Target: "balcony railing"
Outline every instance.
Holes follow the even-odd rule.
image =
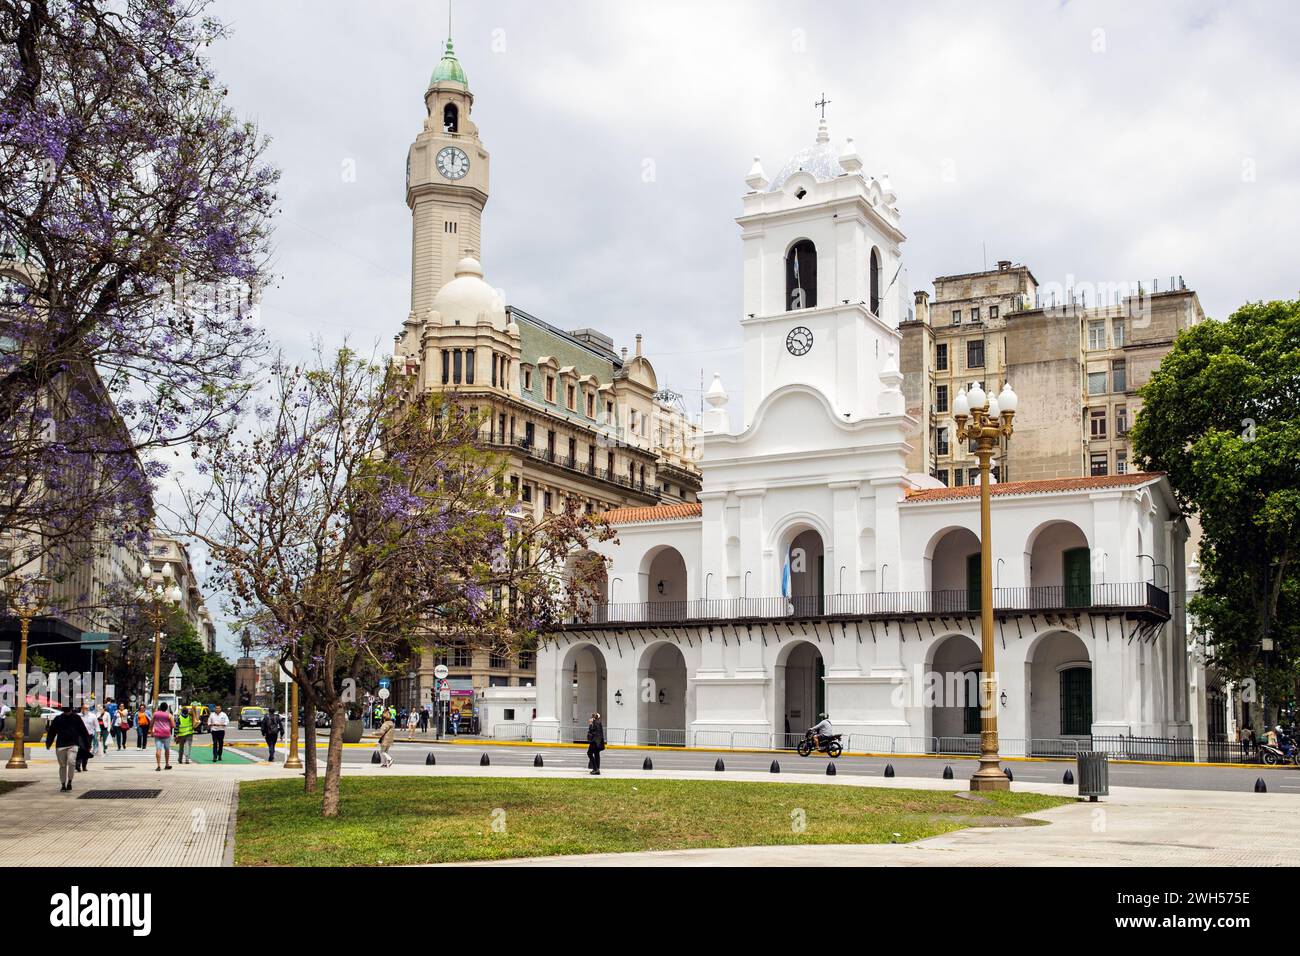
[[[678,623],[695,621],[770,620],[968,615],[979,613],[980,594],[964,589],[783,597],[700,599],[694,600],[591,604],[585,613],[567,621],[573,626],[627,623]],[[1145,582],[1095,584],[1090,586],[1042,586],[994,589],[993,601],[995,613],[1031,612],[1036,613],[1100,610],[1132,610],[1168,618],[1169,600],[1167,591]]]
[[[532,459],[554,465],[570,472],[598,479],[640,492],[653,493],[654,484],[634,479],[629,475],[598,467],[590,460],[582,462],[571,456],[563,455],[552,449],[531,443],[525,439],[513,440],[497,438],[487,443],[493,446],[527,454]]]

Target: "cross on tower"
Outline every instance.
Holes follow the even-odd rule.
[[[825,106],[832,102],[826,99],[823,92],[821,99],[813,104],[815,107],[819,107],[821,111],[821,119],[825,120]]]

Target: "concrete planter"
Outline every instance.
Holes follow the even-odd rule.
[[[362,740],[364,727],[363,720],[359,719],[346,719],[342,738],[344,743],[358,743]]]
[[[46,718],[32,717],[28,716],[24,728],[24,739],[29,742],[45,736],[47,724]],[[11,713],[6,717],[4,725],[4,734],[6,738],[12,740],[16,727],[15,714]]]

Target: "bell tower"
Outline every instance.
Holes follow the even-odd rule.
[[[481,258],[481,216],[488,198],[489,154],[480,141],[477,128],[470,117],[473,101],[466,76],[454,52],[452,39],[447,38],[443,57],[434,70],[424,97],[427,113],[423,128],[408,151],[406,201],[412,212],[412,270],[411,311],[417,315],[427,311],[440,288],[454,277],[457,262],[466,257]]]

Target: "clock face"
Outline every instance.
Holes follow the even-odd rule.
[[[441,149],[436,156],[436,166],[439,172],[446,178],[453,180],[458,180],[464,177],[469,171],[470,161],[466,153],[458,147],[448,146]]]
[[[790,331],[786,340],[786,347],[793,356],[801,356],[807,353],[813,346],[813,334],[807,327],[799,326]]]

